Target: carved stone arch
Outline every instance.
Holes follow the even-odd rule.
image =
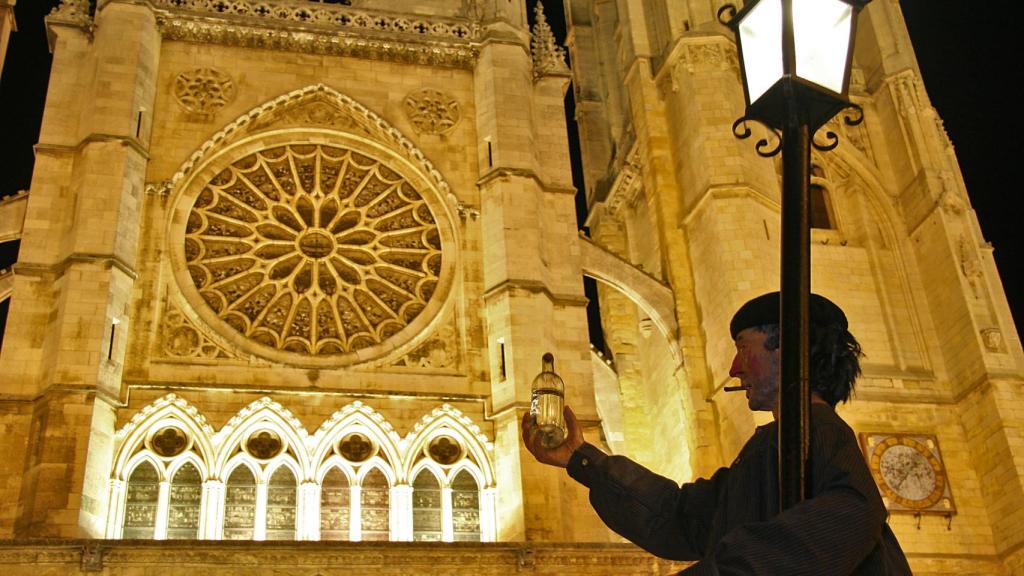
[[[250,456],[244,452],[235,454],[224,464],[223,468],[218,471],[222,473],[218,478],[226,484],[234,471],[241,466],[248,468],[257,483],[262,477],[263,471],[263,467]]]
[[[290,411],[268,397],[262,397],[242,409],[215,435],[214,443],[218,450],[211,466],[211,473],[220,476],[240,445],[246,440],[249,434],[263,428],[267,428],[279,435],[284,445],[282,452],[274,457],[273,461],[287,453],[287,447],[291,446],[299,468],[297,476],[300,482],[312,478],[312,468],[309,461],[309,454],[307,442],[308,434],[301,422]]]
[[[301,485],[305,480],[301,466],[295,459],[286,453],[283,453],[267,463],[263,468],[263,481],[268,482],[281,467],[287,467],[292,473],[296,482],[296,486]]]
[[[337,455],[331,455],[321,462],[316,463],[318,467],[316,472],[315,481],[318,485],[323,485],[324,479],[330,470],[337,468],[343,475],[350,486],[355,483],[357,475],[353,466],[343,458]]]
[[[430,441],[442,433],[451,435],[462,442],[470,458],[479,468],[484,480],[481,489],[493,487],[495,483],[495,475],[491,458],[493,445],[473,422],[459,410],[447,404],[443,404],[421,419],[413,428],[405,438],[408,448],[405,461],[401,464],[407,478],[412,478],[409,474],[419,461],[419,455]]]
[[[148,435],[160,427],[173,424],[179,426],[192,436],[193,452],[197,452],[200,460],[211,460],[215,453],[213,441],[214,431],[197,408],[183,398],[172,393],[159,398],[141,409],[119,430],[115,434],[116,451],[112,471],[112,478],[127,480],[126,467],[132,457],[144,443]],[[209,472],[209,461],[200,469]],[[163,471],[162,464],[159,469]]]
[[[665,285],[634,266],[584,237],[580,237],[581,259],[583,274],[608,285],[624,294],[646,313],[653,323],[667,340],[673,356],[678,363],[682,361],[677,344],[678,325],[675,315],[675,299],[671,288]]]
[[[125,462],[124,475],[118,479],[127,482],[131,475],[140,464],[147,463],[153,466],[157,473],[158,478],[160,482],[166,482],[170,480],[168,473],[167,466],[154,454],[148,450],[144,450],[133,455]]]
[[[337,441],[350,432],[358,430],[371,436],[399,476],[401,458],[400,437],[389,422],[377,411],[360,401],[355,401],[334,412],[318,429],[311,438],[311,460],[316,466],[320,466]],[[398,481],[405,480],[401,476]]]
[[[167,481],[171,482],[177,473],[186,463],[190,463],[194,465],[198,471],[202,480],[206,480],[210,478],[208,465],[193,452],[186,452],[173,460],[167,467]]]
[[[278,364],[322,368],[395,361],[430,337],[453,307],[453,291],[462,259],[455,197],[439,171],[409,139],[364,106],[324,85],[315,85],[283,95],[243,115],[201,146],[169,181],[171,213],[166,232],[168,295],[186,319],[217,345],[239,354],[258,357]],[[290,193],[269,167],[276,162],[294,173]],[[246,177],[262,177],[267,185],[251,183]],[[334,112],[312,115],[310,107]],[[304,201],[309,214],[298,217]],[[375,250],[361,250],[369,242]],[[352,215],[355,222],[341,222]]]
[[[399,483],[398,472],[396,467],[379,456],[373,456],[365,462],[360,465],[354,478],[354,483],[362,486],[366,477],[372,470],[377,469],[384,475],[390,487],[394,487]]]
[[[924,330],[923,322],[928,322],[927,317],[920,313],[921,305],[913,285],[917,276],[911,233],[906,227],[898,203],[899,191],[892,188],[874,163],[855,147],[841,140],[838,148],[822,156],[830,169],[829,175],[839,196],[856,195],[863,198],[865,210],[870,213],[862,224],[875,226],[885,248],[891,255],[895,269],[903,271],[896,275],[897,285],[890,290],[889,295],[882,303],[882,312],[890,322],[909,322],[916,341],[915,350],[924,366],[930,366],[928,345],[923,336]],[[884,301],[897,296],[903,299],[905,306],[891,306]],[[906,317],[896,318],[893,310],[906,309]],[[879,264],[876,253],[872,253],[872,266]],[[904,353],[894,348],[892,352],[898,356]],[[874,234],[869,228],[865,234]]]
[[[339,132],[356,133],[375,140],[402,153],[428,177],[449,203],[452,210],[456,209],[457,200],[443,176],[426,156],[412,141],[385,119],[353,99],[324,84],[314,84],[281,95],[241,115],[201,145],[182,165],[170,180],[170,185],[177,189],[182,180],[205,162],[212,152],[245,136],[282,126],[319,126]]]
[[[447,475],[440,465],[428,458],[421,458],[410,468],[408,476],[408,482],[411,486],[420,472],[425,469],[430,471],[434,476],[438,483],[439,487],[447,487]]]
[[[464,461],[455,465],[448,471],[443,480],[443,487],[450,487],[456,476],[461,472],[466,471],[476,481],[478,489],[481,490],[486,486],[485,480],[480,469],[469,461]]]

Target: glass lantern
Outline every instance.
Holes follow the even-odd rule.
[[[542,358],[542,372],[533,379],[530,412],[540,432],[542,445],[546,448],[555,448],[563,443],[567,434],[563,413],[564,401],[564,381],[554,372],[554,356],[550,353],[545,353]]]

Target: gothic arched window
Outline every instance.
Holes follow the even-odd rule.
[[[200,514],[202,499],[202,479],[198,468],[191,462],[186,462],[174,474],[170,487],[167,529],[167,539],[196,539],[198,535]]]
[[[360,513],[361,541],[388,541],[390,536],[389,507],[389,500],[390,485],[388,479],[380,469],[375,467],[369,471],[363,479],[361,486]]]
[[[147,461],[142,461],[134,469],[128,478],[126,504],[122,537],[128,539],[153,539],[158,511],[160,484],[158,472],[154,465]]]
[[[228,478],[225,495],[223,539],[228,540],[248,540],[253,538],[256,518],[256,479],[249,467],[244,465],[238,465]]]
[[[347,476],[338,467],[332,467],[324,477],[321,487],[320,512],[320,540],[350,540],[350,515],[351,487]]]
[[[296,533],[296,516],[297,486],[295,476],[287,466],[280,466],[271,477],[267,489],[266,540],[294,540]]]
[[[468,470],[462,469],[453,479],[451,485],[453,541],[481,541],[480,504],[480,492],[476,480]]]
[[[412,495],[413,541],[442,541],[442,495],[441,486],[436,476],[428,468],[423,468],[416,477],[412,485],[413,491]]]

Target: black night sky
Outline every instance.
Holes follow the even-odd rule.
[[[1019,50],[1009,43],[1020,34],[1019,24],[997,4],[988,5],[971,2],[928,0],[901,0],[902,6],[928,92],[943,121],[957,152],[964,178],[985,237],[994,247],[997,264],[1017,323],[1024,321],[1024,282],[1020,262],[1019,217],[1015,198],[1022,185],[1017,182],[1016,164],[1022,161],[1022,121],[1017,98],[1024,76],[1024,68],[1015,60]],[[0,133],[3,139],[3,168],[0,172],[0,195],[7,196],[29,188],[33,159],[32,145],[37,141],[50,61],[42,19],[58,0],[19,0],[15,8],[18,31],[12,34],[0,82]],[[543,0],[549,20],[558,36],[564,39],[564,22],[560,0]],[[8,268],[16,260],[17,242],[10,242],[0,248],[0,268]],[[8,302],[0,304],[0,323],[6,319]]]

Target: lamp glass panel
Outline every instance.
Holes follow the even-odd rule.
[[[761,0],[752,8],[744,16],[738,27],[748,94],[750,104],[756,101],[783,76],[782,33],[782,17],[781,0]]]
[[[796,55],[796,75],[837,93],[842,93],[853,21],[853,9],[851,5],[839,0],[793,0],[794,40]]]

